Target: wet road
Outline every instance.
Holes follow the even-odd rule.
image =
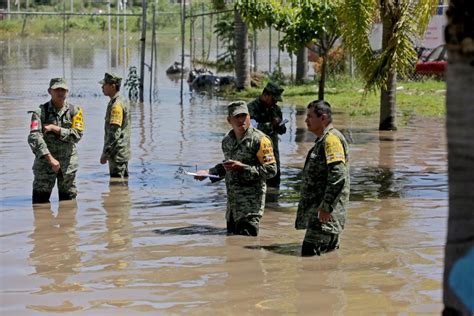
[[[204,314],[230,315],[279,314],[369,314],[406,313],[439,314],[442,307],[441,287],[447,211],[447,165],[444,121],[438,119],[412,118],[396,132],[377,132],[377,118],[354,118],[342,113],[335,113],[335,123],[351,140],[351,200],[347,224],[339,251],[317,258],[300,258],[298,249],[305,233],[293,229],[299,172],[314,138],[305,132],[304,113],[283,101],[283,115],[290,120],[287,133],[280,138],[283,182],[279,201],[267,204],[259,237],[225,236],[225,185],[196,182],[190,177],[177,177],[175,173],[181,164],[190,170],[209,167],[222,159],[220,140],[229,127],[225,120],[227,101],[191,94],[185,84],[184,103],[180,104],[179,83],[164,76],[164,70],[179,54],[179,44],[162,45],[158,54],[162,71],[158,75],[157,102],[132,107],[132,157],[129,186],[109,182],[107,167],[99,164],[102,145],[104,112],[107,102],[97,82],[104,74],[105,49],[83,50],[59,59],[57,43],[12,41],[2,43],[0,77],[0,177],[1,313],[7,315],[27,315],[75,312],[82,315],[128,315],[138,312],[151,315]],[[79,193],[77,202],[58,202],[55,188],[50,206],[31,207],[31,192],[33,155],[26,142],[30,118],[25,112],[48,100],[46,90],[49,78],[64,75],[70,81],[72,96],[69,101],[84,107],[86,131],[79,145],[80,167],[77,178]],[[131,53],[131,64],[136,63],[137,57]]]

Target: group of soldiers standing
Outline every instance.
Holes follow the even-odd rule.
[[[280,187],[280,158],[278,144],[278,136],[286,132],[285,121],[277,101],[282,101],[283,89],[271,82],[266,85],[260,96],[247,105],[244,101],[231,102],[227,107],[228,114],[227,119],[232,128],[222,139],[222,149],[225,160],[209,169],[197,171],[197,181],[209,178],[214,182],[225,179],[227,194],[226,220],[228,233],[249,236],[257,236],[264,211],[267,186]],[[325,100],[316,100],[308,104],[306,122],[308,130],[317,136],[315,143],[307,155],[303,171],[300,200],[297,212],[295,228],[306,230],[301,252],[303,256],[320,255],[338,248],[340,235],[344,227],[349,197],[349,147],[342,133],[333,127],[331,106]],[[82,137],[84,130],[83,109],[67,102],[69,88],[63,78],[53,78],[50,82],[48,92],[52,99],[32,112],[30,131],[28,142],[35,156],[34,164],[33,203],[48,203],[56,180],[58,184],[59,200],[75,199],[77,193],[75,177],[78,166],[76,144]],[[130,155],[130,110],[128,104],[120,93],[121,78],[113,74],[106,73],[100,83],[104,95],[110,98],[106,111],[104,131],[104,145],[100,160],[101,165],[108,162],[110,177],[127,178]]]
[[[265,195],[267,186],[278,187],[280,183],[280,158],[278,144],[278,136],[286,132],[285,122],[277,102],[282,100],[283,89],[270,81],[266,86],[260,96],[247,105],[243,100],[229,103],[227,120],[232,128],[222,139],[222,149],[225,159],[210,169],[197,171],[196,179],[201,181],[208,177],[214,182],[225,179],[227,191],[227,206],[226,217],[228,233],[251,236],[257,236],[265,205]],[[349,176],[349,146],[342,133],[332,126],[332,112],[330,104],[323,100],[316,100],[308,104],[306,122],[308,130],[316,136],[315,145],[310,149],[304,165],[300,200],[298,207],[295,225],[295,229],[307,229],[301,249],[302,256],[320,255],[339,248],[339,236],[344,228],[349,198],[350,181]]]
[[[40,105],[37,110],[32,111],[30,130],[28,138],[28,143],[35,156],[33,167],[34,177],[32,199],[33,203],[48,203],[53,189],[57,180],[59,200],[67,200],[76,199],[77,191],[75,176],[78,168],[78,158],[76,144],[81,140],[85,128],[82,108],[67,101],[69,89],[64,78],[52,78],[49,84],[48,92],[51,96],[50,101]],[[110,177],[128,178],[128,162],[130,158],[130,142],[131,120],[129,106],[125,99],[120,95],[121,77],[106,72],[104,77],[100,82],[104,95],[110,98],[106,112],[105,122],[104,145],[100,160],[101,164],[109,163]]]

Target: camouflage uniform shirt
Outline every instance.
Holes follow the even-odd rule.
[[[309,151],[304,165],[300,201],[298,207],[296,221],[295,225],[296,229],[310,229],[335,234],[340,234],[344,227],[349,199],[350,187],[349,168],[348,145],[343,135],[331,125],[326,127],[322,136],[316,140],[314,147]],[[326,224],[321,223],[317,217],[317,208],[321,208],[331,213],[333,219]]]
[[[221,176],[221,178],[225,177],[227,192],[227,206],[226,219],[229,221],[231,213],[234,220],[238,221],[248,216],[262,216],[264,211],[266,187],[266,180],[274,176],[277,172],[276,165],[271,142],[269,138],[259,130],[249,127],[241,141],[237,139],[232,129],[224,138],[222,142],[222,149],[226,160],[237,160],[247,165],[244,171],[226,171],[221,163],[210,169],[210,173]]]
[[[51,154],[60,164],[63,173],[75,172],[78,167],[78,160],[76,144],[82,138],[84,127],[82,109],[66,102],[62,108],[58,110],[50,102],[40,105],[36,111],[31,111],[32,115],[30,131],[28,138],[28,143],[36,157],[33,168],[34,170],[45,171],[51,168],[48,163],[43,157],[44,155]],[[43,134],[43,125],[47,124],[54,124],[61,128],[60,134],[58,135],[52,132]]]
[[[109,102],[107,107],[105,119],[104,147],[102,155],[108,160],[112,160],[119,163],[129,161],[131,156],[130,146],[131,124],[130,108],[124,97],[117,93]]]
[[[273,147],[276,158],[277,156],[277,161],[279,161],[278,136],[279,135],[286,133],[286,129],[285,125],[281,125],[275,130],[272,123],[273,118],[278,118],[282,121],[282,112],[279,106],[275,105],[271,107],[267,107],[260,99],[261,98],[257,98],[248,104],[248,108],[251,119],[253,119],[258,123],[257,128],[264,133],[270,137],[273,143]]]

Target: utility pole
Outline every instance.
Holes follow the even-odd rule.
[[[142,0],[142,33],[140,41],[141,41],[141,51],[140,72],[140,87],[139,100],[142,104],[144,101],[144,75],[145,59],[146,37],[146,16],[147,4],[146,0]]]

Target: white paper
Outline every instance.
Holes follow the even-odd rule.
[[[219,176],[210,174],[199,174],[191,172],[185,171],[182,173],[189,176],[198,176],[203,177],[216,178],[220,178]]]
[[[279,126],[281,126],[289,122],[289,120],[288,119],[284,119],[282,122],[280,122]]]

